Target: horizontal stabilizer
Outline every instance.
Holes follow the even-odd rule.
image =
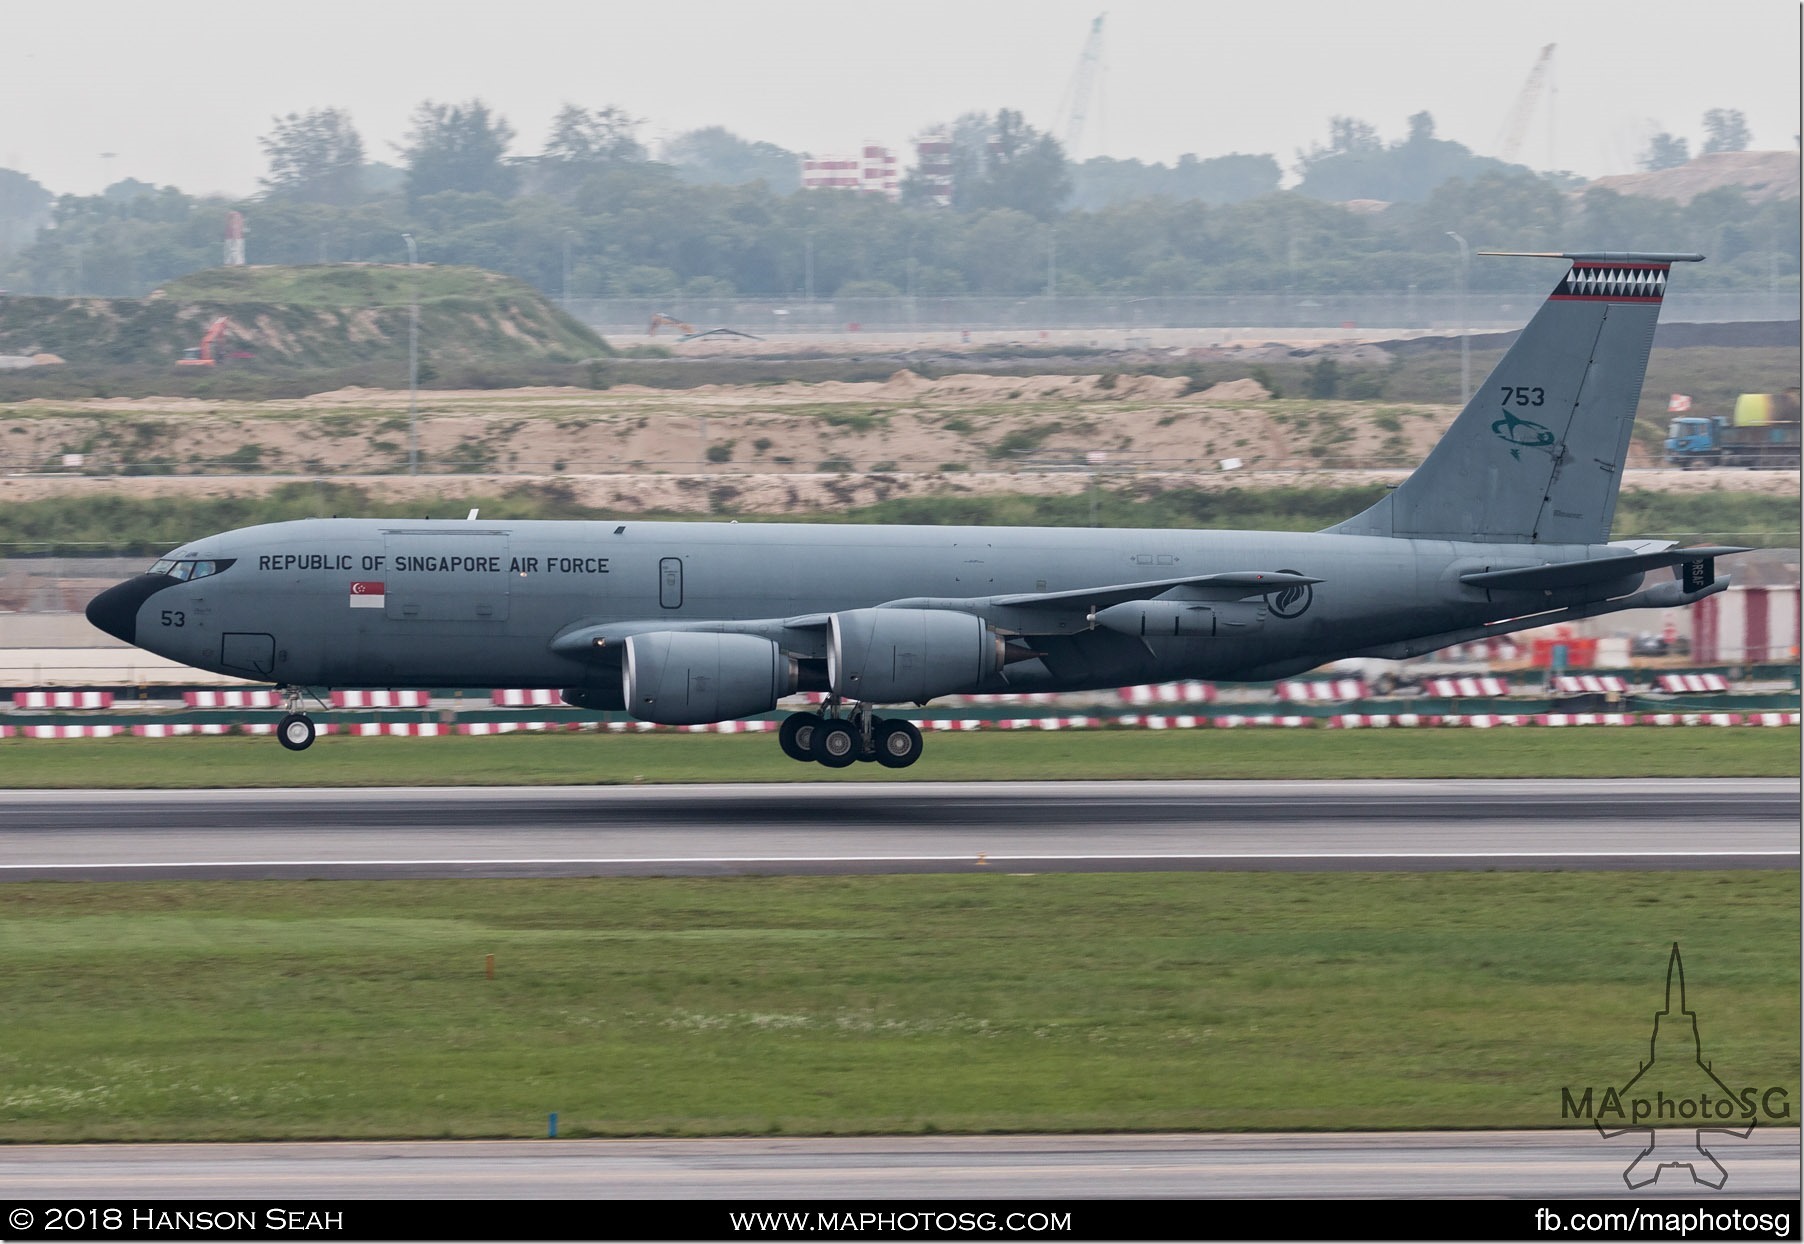
[[[1513,591],[1552,591],[1601,582],[1655,569],[1707,561],[1724,556],[1749,551],[1745,548],[1728,546],[1700,546],[1649,553],[1466,574],[1461,576],[1461,583],[1492,590]]]

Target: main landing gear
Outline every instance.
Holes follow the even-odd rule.
[[[286,713],[277,724],[275,732],[278,740],[284,748],[293,751],[305,751],[313,742],[317,733],[316,728],[310,717],[301,710],[304,693],[301,688],[290,686],[282,688]]]
[[[830,768],[844,768],[858,761],[875,761],[889,768],[906,768],[919,759],[924,745],[920,730],[908,720],[878,718],[867,703],[853,705],[847,718],[837,716],[838,705],[829,700],[820,713],[795,713],[786,718],[779,729],[779,742],[785,754],[797,761],[819,763]]]

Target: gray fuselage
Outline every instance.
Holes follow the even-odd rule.
[[[130,581],[130,640],[155,653],[207,670],[290,685],[324,687],[614,687],[621,680],[617,649],[554,647],[559,638],[595,626],[619,634],[706,626],[761,634],[804,663],[824,659],[827,640],[819,615],[919,598],[966,601],[1012,594],[1080,593],[1044,627],[1013,626],[1008,608],[970,607],[997,629],[1032,651],[965,692],[1093,689],[1183,678],[1263,680],[1284,677],[1363,649],[1634,590],[1640,574],[1562,592],[1492,592],[1458,582],[1460,574],[1609,555],[1609,546],[1489,544],[1354,535],[1223,531],[868,526],[617,521],[519,522],[314,519],[246,528],[193,541],[169,556],[219,564],[219,572],[181,582],[153,575]],[[1251,567],[1319,578],[1314,588],[1247,598],[1233,635],[1192,637],[1127,634],[1093,624],[1081,590],[1238,571]]]

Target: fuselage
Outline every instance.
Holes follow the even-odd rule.
[[[97,625],[161,656],[227,675],[309,687],[618,687],[619,650],[572,648],[559,638],[614,623],[626,632],[703,627],[761,634],[804,663],[825,659],[827,638],[819,617],[903,600],[974,601],[1013,595],[1043,595],[1260,568],[1319,578],[1314,587],[1249,598],[1232,634],[1200,637],[1123,633],[1086,620],[1081,599],[1064,610],[1063,632],[1026,635],[1016,660],[963,691],[1086,690],[1177,678],[1260,679],[1283,677],[1350,652],[1597,597],[1595,587],[1575,594],[1493,593],[1459,582],[1460,574],[1600,556],[1608,546],[1492,544],[1331,534],[1227,531],[934,527],[616,521],[520,522],[313,519],[252,527],[195,540],[168,555],[167,564],[206,569],[142,575],[104,593],[89,611]],[[1010,613],[977,604],[969,610],[1009,635]],[[1634,590],[1638,576],[1609,584],[1610,596]]]

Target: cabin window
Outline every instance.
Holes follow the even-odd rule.
[[[234,564],[236,559],[208,560],[187,560],[163,559],[154,564],[149,573],[167,575],[179,581],[209,577],[224,571]]]

